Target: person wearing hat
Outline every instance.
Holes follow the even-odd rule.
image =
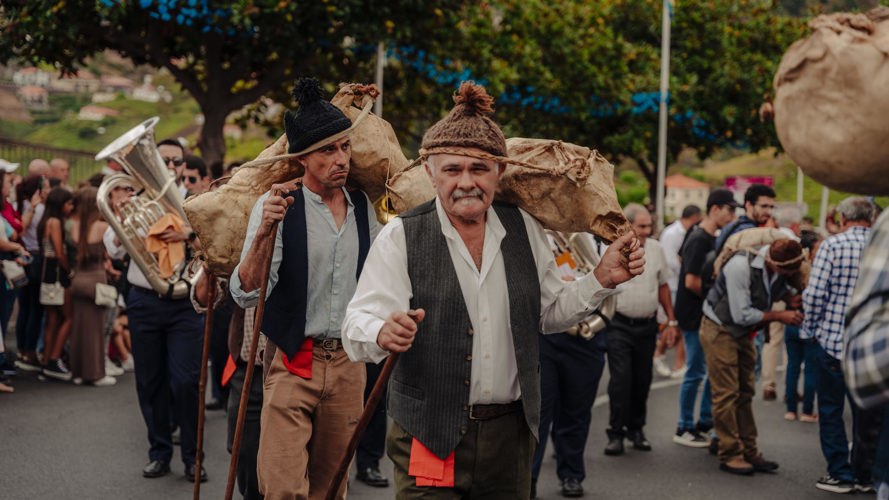
[[[493,101],[483,87],[465,81],[454,96],[455,108],[424,134],[420,154],[437,196],[387,223],[372,247],[343,324],[344,346],[353,361],[379,362],[390,353],[400,353],[388,384],[388,413],[394,421],[387,436],[387,453],[394,464],[397,499],[449,497],[529,498],[531,491],[531,459],[536,445],[541,401],[537,334],[566,331],[599,307],[615,286],[644,271],[644,252],[632,232],[616,240],[593,272],[575,281],[563,282],[541,225],[516,206],[492,202],[497,185],[509,160],[502,130],[491,118]]]
[[[685,344],[686,356],[686,368],[679,394],[679,418],[673,442],[684,446],[706,448],[710,439],[704,436],[712,427],[712,412],[710,388],[704,354],[699,338],[703,302],[707,291],[702,287],[703,265],[706,255],[714,249],[717,232],[735,219],[735,209],[739,206],[730,190],[719,188],[713,190],[707,198],[706,214],[700,223],[690,229],[680,248],[680,269],[678,277],[675,314]],[[694,411],[700,382],[704,382],[701,398],[698,421],[694,419]]]
[[[260,331],[269,339],[264,359],[269,362],[264,388],[257,462],[259,489],[266,499],[323,497],[362,412],[365,377],[365,365],[351,362],[342,348],[340,327],[370,245],[379,231],[374,211],[366,194],[344,188],[349,173],[351,153],[349,135],[354,125],[342,111],[323,99],[319,81],[305,77],[296,84],[293,95],[300,104],[295,113],[287,112],[285,122],[289,156],[305,170],[301,182],[297,179],[274,187],[256,202],[250,217],[240,262],[231,276],[231,293],[238,305],[245,308],[257,306],[264,265],[272,254],[265,311]],[[345,481],[338,492],[338,498],[345,498]]]
[[[705,354],[712,397],[713,423],[718,439],[718,453],[721,470],[736,474],[747,475],[757,472],[775,472],[779,464],[765,459],[757,447],[757,431],[752,408],[752,400],[755,390],[756,352],[753,341],[754,332],[763,325],[773,321],[796,325],[802,323],[802,313],[798,310],[771,311],[774,302],[783,300],[793,309],[798,309],[802,299],[787,282],[799,278],[801,262],[805,259],[799,242],[788,239],[780,239],[758,251],[738,251],[726,262],[704,302],[700,331],[700,341]]]

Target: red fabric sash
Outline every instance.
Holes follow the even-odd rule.
[[[285,353],[281,350],[282,361],[289,372],[302,378],[309,380],[312,378],[312,359],[313,343],[311,338],[306,338],[294,358],[291,361]]]
[[[416,482],[416,486],[447,487],[455,487],[455,482],[454,472],[455,470],[455,455],[453,451],[443,460],[439,458],[415,438],[413,438],[410,453],[410,457],[408,474],[415,477]]]
[[[230,380],[236,371],[237,366],[230,354],[227,359],[226,364],[223,371],[221,385],[223,386],[227,386]]]

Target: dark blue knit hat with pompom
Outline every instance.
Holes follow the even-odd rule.
[[[350,119],[338,108],[323,98],[322,91],[320,84],[315,78],[304,77],[299,80],[293,88],[292,95],[300,104],[295,112],[287,111],[284,118],[285,130],[289,144],[288,153],[300,152],[316,143],[350,128],[352,124]]]

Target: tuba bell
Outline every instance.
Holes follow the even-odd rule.
[[[123,134],[95,156],[97,161],[112,160],[120,164],[126,173],[115,174],[106,178],[98,188],[97,201],[99,209],[136,265],[142,271],[154,291],[163,297],[177,299],[187,297],[191,287],[201,278],[202,268],[184,261],[178,264],[169,278],[162,277],[157,257],[145,248],[145,239],[150,227],[166,214],[171,213],[187,221],[183,206],[183,198],[176,184],[176,180],[163,161],[154,140],[154,128],[160,118],[153,117]],[[109,201],[116,188],[131,188],[136,193],[129,198],[129,202],[121,205],[117,214]]]
[[[571,233],[567,235],[561,232],[546,230],[546,232],[551,238],[555,246],[555,252],[557,256],[566,254],[570,256],[577,272],[584,275],[593,271],[600,259],[599,255],[591,243],[586,233]],[[585,319],[576,325],[569,328],[565,333],[578,336],[586,340],[590,340],[599,332],[608,326],[616,310],[616,299],[613,295],[606,298],[598,309]]]

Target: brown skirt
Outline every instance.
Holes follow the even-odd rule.
[[[105,349],[106,345],[104,331],[107,308],[95,305],[95,286],[97,282],[105,283],[105,270],[101,267],[97,268],[77,271],[72,281],[71,294],[73,312],[70,343],[70,355],[69,364],[73,377],[78,377],[86,381],[95,381],[101,379],[105,376]]]

